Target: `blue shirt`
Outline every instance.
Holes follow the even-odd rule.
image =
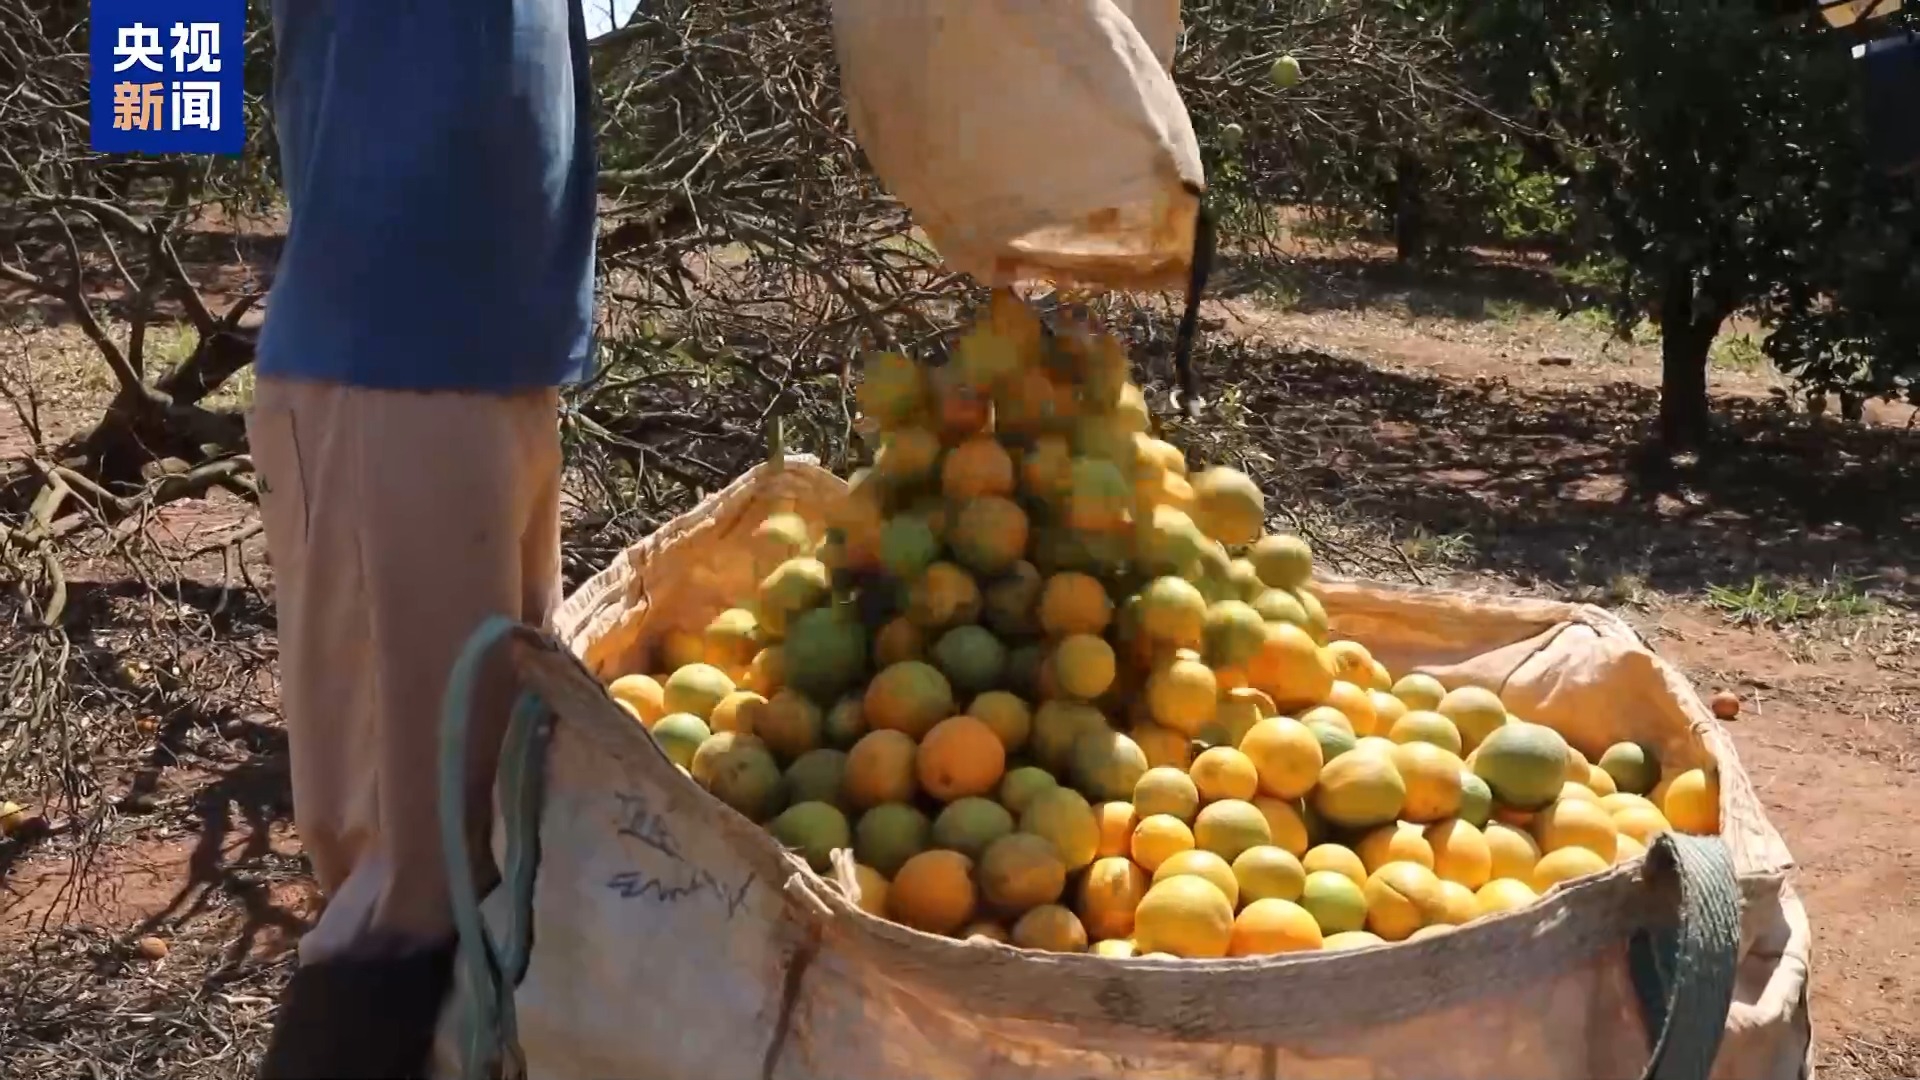
[[[269,296],[256,366],[262,374],[385,389],[502,392],[561,385],[585,376],[591,354],[596,170],[585,32],[579,0],[276,0],[271,7],[277,59],[273,95],[283,184],[291,209],[288,233]]]

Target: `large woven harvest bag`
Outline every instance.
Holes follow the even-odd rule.
[[[1349,1078],[1532,1080],[1656,1077],[1784,1080],[1809,1075],[1808,924],[1788,882],[1791,863],[1720,728],[1685,681],[1611,614],[1589,607],[1338,582],[1322,587],[1336,634],[1360,640],[1395,671],[1419,670],[1500,690],[1512,710],[1557,727],[1590,756],[1618,739],[1645,740],[1668,761],[1719,765],[1724,839],[1663,838],[1645,859],[1553,891],[1535,905],[1430,940],[1341,953],[1205,962],[1042,954],[927,936],[861,913],[841,892],[678,772],[601,688],[601,680],[641,666],[651,641],[669,627],[699,627],[752,584],[746,536],[783,497],[807,514],[841,489],[841,480],[803,460],[761,466],[634,547],[564,604],[554,639],[502,621],[477,633],[448,690],[443,767],[460,776],[467,697],[481,656],[509,652],[526,692],[508,737],[497,794],[494,850],[505,880],[478,905],[469,885],[455,900],[464,935],[458,989],[441,1026],[442,1075],[521,1074],[543,1080],[974,1080]],[[447,830],[452,865],[467,865],[460,828]]]

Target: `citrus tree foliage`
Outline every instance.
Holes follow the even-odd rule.
[[[1857,409],[1860,398],[1902,396],[1920,403],[1920,284],[1920,189],[1912,175],[1889,175],[1851,124],[1840,124],[1821,178],[1803,190],[1815,229],[1796,246],[1796,273],[1775,284],[1764,309],[1774,328],[1764,347],[1777,364],[1811,389],[1840,391],[1844,407]],[[1868,87],[1856,79],[1849,86],[1855,97],[1845,115],[1860,116]],[[1920,29],[1920,12],[1902,12],[1888,28]],[[1889,103],[1912,114],[1913,103]]]
[[[1444,241],[1431,228],[1445,207],[1474,197],[1451,145],[1480,107],[1461,89],[1444,20],[1427,16],[1416,0],[1383,3],[1337,0],[1199,0],[1182,6],[1186,27],[1174,72],[1207,155],[1209,186],[1234,208],[1298,205],[1348,225],[1390,228],[1408,257]],[[1299,82],[1282,86],[1272,76],[1274,64],[1288,56],[1301,66]]]
[[[1835,244],[1855,244],[1846,259],[1866,257],[1871,268],[1912,240],[1882,216],[1890,206],[1911,221],[1910,199],[1864,162],[1855,73],[1842,41],[1804,13],[1782,15],[1746,0],[1611,0],[1582,4],[1494,0],[1462,13],[1463,62],[1477,71],[1486,98],[1535,134],[1525,142],[1534,158],[1565,180],[1578,216],[1573,238],[1611,288],[1623,322],[1650,317],[1661,329],[1663,361],[1662,437],[1671,445],[1697,444],[1709,431],[1706,373],[1709,348],[1725,319],[1743,309],[1775,315],[1790,332],[1773,346],[1776,357],[1816,386],[1854,381],[1849,369],[1897,343],[1880,299],[1909,269],[1862,270],[1835,260]],[[1881,310],[1838,314],[1836,288]]]

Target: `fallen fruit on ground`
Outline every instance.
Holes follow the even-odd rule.
[[[1741,706],[1740,698],[1730,691],[1723,689],[1715,693],[1711,700],[1711,707],[1715,716],[1724,721],[1729,721],[1734,719],[1738,716]]]
[[[29,815],[26,808],[15,802],[0,802],[0,839],[14,835],[28,821]]]

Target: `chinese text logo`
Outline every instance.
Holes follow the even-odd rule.
[[[239,153],[244,145],[242,83],[245,0],[91,0],[91,38],[92,146],[99,151],[162,153]]]

